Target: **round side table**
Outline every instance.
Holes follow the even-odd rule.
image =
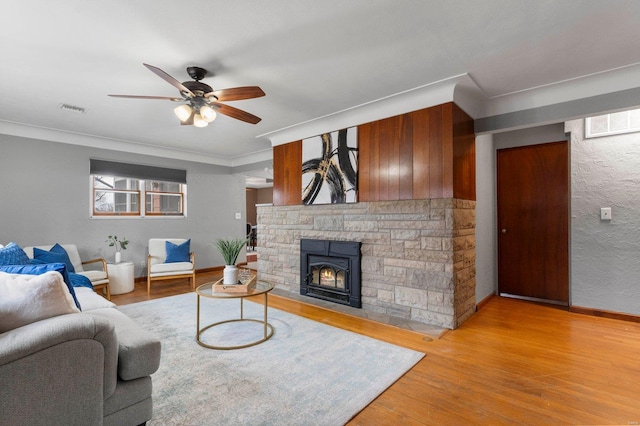
[[[134,290],[134,264],[131,262],[122,262],[115,264],[107,264],[109,279],[110,290],[112,295],[127,293]]]

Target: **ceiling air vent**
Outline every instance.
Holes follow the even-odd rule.
[[[86,110],[82,107],[77,106],[68,104],[61,104],[60,107],[61,110],[72,112],[80,114],[84,114]]]

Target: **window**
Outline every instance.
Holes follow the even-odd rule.
[[[145,190],[146,214],[151,215],[182,215],[183,209],[183,185],[178,183],[158,181],[146,181],[145,186]]]
[[[133,215],[137,216],[140,215],[140,189],[139,181],[135,179],[117,177],[111,176],[93,175],[93,215]]]
[[[128,216],[140,217],[149,216],[185,216],[186,196],[187,187],[186,182],[186,171],[103,161],[99,160],[91,160],[92,215],[97,217]]]
[[[588,117],[585,121],[585,137],[590,138],[618,134],[636,132],[640,132],[640,109],[636,109],[592,117]]]

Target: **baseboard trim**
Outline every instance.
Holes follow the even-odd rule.
[[[224,268],[224,266],[215,266],[217,267],[212,267],[200,269],[196,269],[196,273],[213,272],[218,271],[222,271]],[[243,263],[238,263],[237,266],[241,266],[242,264]]]
[[[199,273],[222,271],[224,268],[224,266],[215,266],[217,267],[213,267],[198,269],[196,269],[196,274]],[[144,276],[140,276],[135,278],[134,281],[136,283],[141,282],[145,282],[147,281],[147,277],[145,274]],[[239,263],[238,266],[242,266],[247,264],[246,263]]]
[[[476,304],[476,312],[483,308],[485,306],[496,296],[495,293],[493,293],[489,295]]]
[[[629,314],[617,312],[585,307],[575,306],[570,306],[569,309],[570,312],[594,316],[599,317],[626,321],[640,323],[640,316],[638,315]]]

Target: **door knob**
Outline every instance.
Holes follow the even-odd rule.
[[[506,234],[507,233],[507,229],[505,228],[504,227],[501,231],[502,234]]]

